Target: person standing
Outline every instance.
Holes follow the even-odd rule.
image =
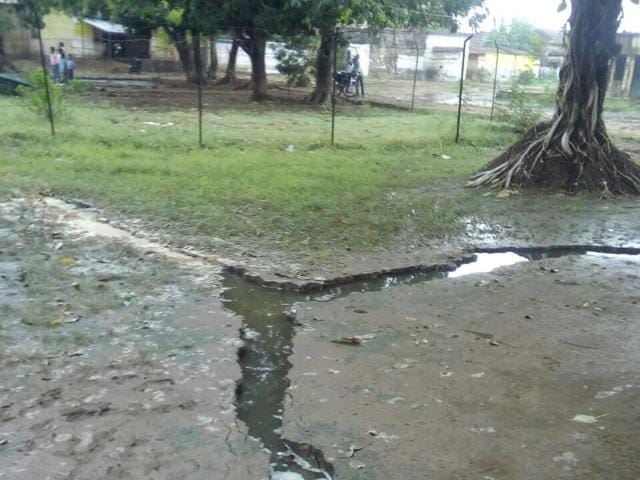
[[[59,54],[53,46],[50,49],[49,60],[51,71],[51,73],[54,83],[59,83],[60,79],[60,59]]]
[[[59,72],[60,82],[64,83],[67,79],[66,53],[63,42],[60,42],[58,47],[59,61]]]
[[[66,77],[68,81],[72,81],[74,80],[75,72],[74,74],[76,67],[77,69],[77,64],[75,60],[71,54],[69,54],[66,63],[66,69],[67,75]]]

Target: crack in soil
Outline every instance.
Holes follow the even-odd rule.
[[[475,249],[472,255],[465,256],[446,264],[417,265],[303,283],[267,280],[228,260],[193,252],[186,254],[139,238],[96,219],[92,213],[80,210],[64,202],[48,199],[45,206],[63,210],[63,215],[58,216],[59,221],[85,235],[103,236],[156,252],[178,261],[200,267],[223,266],[223,290],[222,298],[226,308],[243,319],[244,324],[239,333],[243,346],[238,349],[238,361],[242,369],[242,378],[236,383],[236,417],[247,426],[250,436],[261,441],[271,454],[272,478],[332,479],[334,474],[334,468],[321,451],[308,444],[297,443],[283,437],[284,402],[287,395],[291,396],[288,374],[292,366],[289,359],[293,352],[296,305],[302,302],[324,302],[344,297],[356,292],[373,292],[400,286],[477,273],[488,273],[502,267],[524,262],[575,255],[628,255],[640,260],[640,248],[613,247],[604,245],[567,245],[539,247]]]

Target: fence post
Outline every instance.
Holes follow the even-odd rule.
[[[497,83],[499,67],[499,62],[500,50],[497,41],[495,41],[496,53],[496,61],[494,77],[492,104],[491,110],[490,121],[493,121],[495,108],[497,89]]]
[[[198,94],[198,131],[199,145],[202,149],[204,147],[203,140],[203,106],[202,85],[204,78],[202,68],[202,57],[201,44],[199,43],[196,49],[195,61],[196,65],[197,86]],[[198,34],[194,35],[193,42],[200,42],[202,37]]]
[[[418,74],[419,60],[420,55],[419,46],[417,42],[415,43],[416,51],[416,58],[414,74],[413,88],[412,95],[411,108],[411,112],[415,111],[414,110],[417,81]]]
[[[49,74],[47,69],[41,31],[41,22],[37,5],[34,5],[34,13],[38,35],[39,48],[40,52],[42,69],[44,78],[48,110],[48,115],[50,123],[52,137],[56,135],[53,113],[49,80]]]
[[[331,145],[333,146],[335,143],[335,131],[336,109],[336,84],[337,62],[337,50],[339,33],[339,29],[337,27],[334,33],[333,56],[333,62],[332,85],[332,116],[331,139]]]
[[[463,92],[465,73],[466,59],[467,45],[470,40],[475,36],[473,34],[465,39],[463,46],[463,53],[461,74],[460,83],[458,110],[457,122],[456,139],[455,141],[458,145],[460,138],[461,115],[462,113],[462,102]]]

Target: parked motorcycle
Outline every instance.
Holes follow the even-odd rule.
[[[337,96],[342,96],[346,98],[351,98],[357,96],[364,96],[364,83],[362,75],[356,72],[350,73],[346,71],[337,71],[335,77],[336,86],[337,92]]]
[[[138,58],[134,58],[130,60],[129,65],[129,73],[132,74],[140,74],[142,69],[142,60]]]

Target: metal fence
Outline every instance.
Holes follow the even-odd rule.
[[[458,141],[465,130],[460,131],[460,117],[466,113],[485,115],[493,120],[497,113],[509,106],[514,89],[526,93],[528,101],[550,114],[563,52],[556,42],[556,49],[538,57],[497,44],[481,34],[476,36],[411,30],[385,30],[377,32],[355,29],[336,30],[334,73],[356,69],[362,76],[362,84],[355,83],[345,90],[339,82],[332,92],[333,126],[341,108],[356,108],[363,104],[413,111],[436,109],[447,111],[457,118],[458,131],[451,134]],[[87,96],[107,97],[134,96],[139,107],[154,107],[159,101],[166,102],[165,108],[197,108],[201,120],[203,112],[217,109],[216,95],[227,89],[248,87],[251,75],[251,62],[244,50],[231,39],[202,39],[200,43],[201,62],[195,61],[192,42],[180,44],[159,36],[145,38],[125,36],[94,35],[94,37],[47,39],[43,44],[44,68],[49,71],[51,80],[69,81],[70,73],[54,74],[49,55],[50,49],[58,50],[63,43],[67,65],[73,65],[73,78],[94,86]],[[266,50],[266,68],[273,97],[302,104],[312,94],[313,84],[306,84],[304,77],[312,77],[316,51],[309,47],[303,48],[280,41],[270,41]],[[42,68],[39,45],[32,40],[28,47],[8,51],[8,61],[21,72]],[[230,85],[224,81],[231,53],[235,50],[237,54],[234,71],[235,79]],[[205,84],[188,82],[185,69],[207,79]],[[283,59],[293,61],[294,69],[283,68]],[[335,141],[335,130],[326,133]],[[202,145],[202,121],[198,137]],[[611,81],[620,77],[614,70]],[[180,49],[190,54],[180,56]]]

